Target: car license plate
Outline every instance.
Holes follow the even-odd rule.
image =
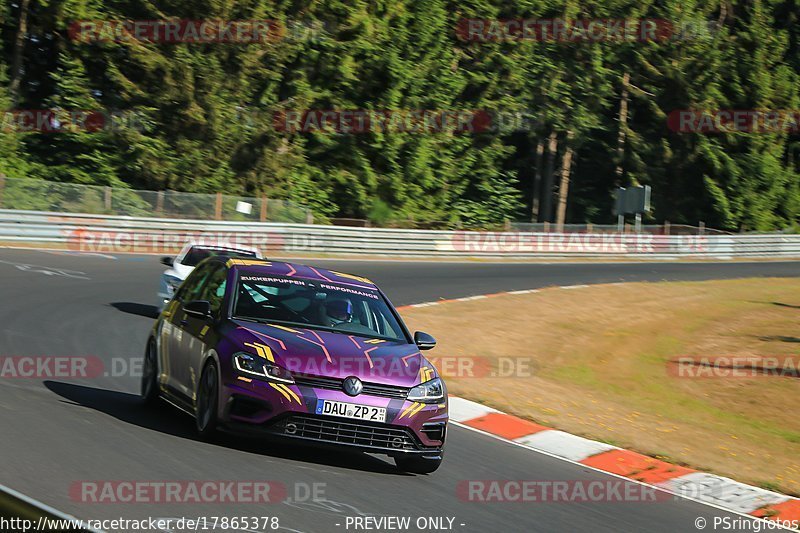
[[[337,401],[318,399],[316,409],[316,414],[342,417],[363,420],[378,422],[386,422],[386,408],[360,405]]]

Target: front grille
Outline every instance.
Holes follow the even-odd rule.
[[[408,429],[388,426],[374,425],[357,421],[342,421],[312,416],[293,415],[283,419],[276,425],[282,434],[289,436],[306,438],[333,443],[364,446],[392,450],[414,450],[419,449]]]
[[[294,375],[294,380],[297,385],[334,390],[342,390],[342,380],[337,378],[333,378],[317,376],[303,375]]]
[[[393,398],[404,399],[408,396],[409,389],[407,388],[388,385],[369,383],[364,383],[363,393],[377,396],[381,396]]]
[[[408,388],[390,385],[364,382],[363,394],[399,399],[405,399],[410,389]],[[294,378],[297,385],[306,386],[317,388],[342,391],[342,379],[319,376],[301,375],[295,375]]]

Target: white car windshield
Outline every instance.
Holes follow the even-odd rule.
[[[194,246],[187,251],[180,263],[187,266],[196,266],[199,262],[208,257],[218,255],[233,257],[243,257],[256,258],[256,253],[251,251],[226,248],[219,248]]]

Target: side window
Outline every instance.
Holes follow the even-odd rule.
[[[211,273],[198,299],[203,300],[207,300],[211,305],[212,313],[217,317],[222,304],[226,288],[226,281],[228,270],[224,267],[220,267]]]
[[[210,264],[206,264],[195,269],[182,284],[176,296],[176,298],[184,302],[186,302],[198,299],[197,296],[202,288],[214,265]]]

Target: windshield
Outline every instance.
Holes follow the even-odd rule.
[[[214,248],[194,246],[189,250],[181,261],[181,264],[188,266],[195,266],[204,259],[211,256],[218,255],[229,257],[256,257],[255,252],[240,250],[221,248]]]
[[[234,317],[266,322],[272,322],[350,334],[380,338],[400,342],[406,342],[402,328],[379,292],[374,289],[350,286],[331,282],[276,276],[261,276],[241,274],[238,281],[234,309]]]

